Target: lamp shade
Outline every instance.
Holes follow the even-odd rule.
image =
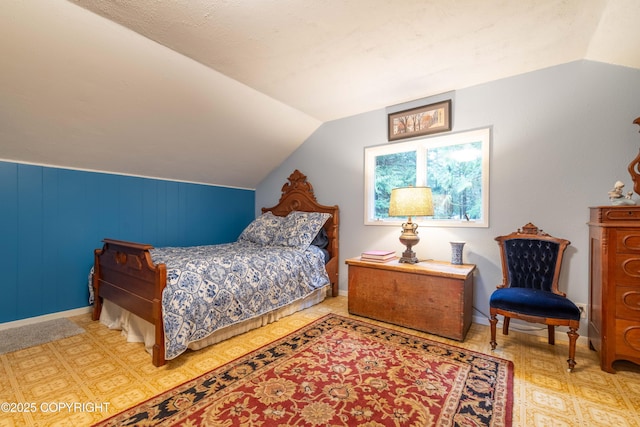
[[[434,214],[431,187],[403,187],[392,189],[390,198],[389,211],[389,216],[429,216]]]

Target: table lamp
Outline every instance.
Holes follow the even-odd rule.
[[[397,216],[408,217],[408,221],[402,224],[402,232],[399,239],[402,244],[406,245],[406,249],[399,260],[400,263],[408,263],[412,264],[419,263],[415,253],[412,249],[420,240],[417,232],[418,224],[412,222],[411,216],[430,216],[434,214],[431,187],[403,187],[392,189],[390,198],[389,211],[389,216]]]

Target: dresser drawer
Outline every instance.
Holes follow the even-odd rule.
[[[619,253],[640,253],[640,230],[628,230],[622,229],[620,230],[616,230],[616,251]]]
[[[617,319],[615,325],[615,342],[616,340],[615,352],[617,356],[625,356],[634,362],[640,360],[640,322],[629,321],[621,319]]]
[[[633,285],[636,287],[640,288],[640,255],[618,254],[615,258],[614,276],[616,287],[621,284],[628,285]]]
[[[611,207],[609,208],[601,208],[600,213],[602,222],[619,221],[640,221],[640,209],[637,207]]]
[[[616,289],[616,317],[631,320],[635,320],[640,326],[640,285],[635,287],[623,286],[618,286]]]

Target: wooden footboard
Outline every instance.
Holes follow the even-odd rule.
[[[95,249],[93,285],[95,298],[94,308],[92,316],[93,320],[99,320],[103,297],[153,324],[155,328],[155,341],[152,358],[154,366],[160,366],[165,363],[164,330],[162,316],[162,293],[166,283],[166,266],[162,264],[154,265],[151,258],[149,251],[153,246],[145,244],[108,239],[104,239],[103,249]]]

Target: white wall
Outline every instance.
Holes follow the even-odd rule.
[[[574,302],[588,303],[588,207],[608,204],[607,192],[616,180],[625,181],[627,191],[634,187],[626,168],[637,154],[640,143],[639,128],[631,122],[640,115],[640,71],[588,61],[579,61],[461,90],[409,104],[425,104],[448,98],[453,99],[453,132],[489,126],[493,127],[490,179],[490,228],[419,228],[421,242],[414,248],[420,258],[450,259],[450,240],[465,240],[464,260],[477,265],[474,320],[482,322],[488,313],[488,297],[501,280],[499,253],[493,237],[513,231],[531,221],[550,234],[569,239],[572,243],[566,254],[560,286]],[[387,143],[386,115],[388,111],[401,109],[396,106],[326,123],[322,126],[292,155],[256,189],[256,209],[274,204],[287,177],[296,168],[309,177],[319,203],[340,205],[340,259],[357,256],[366,248],[393,248],[400,252],[404,247],[398,242],[399,226],[365,226],[363,222],[364,208],[363,167],[364,147]],[[340,290],[344,295],[347,290],[347,268],[343,263],[340,273]],[[580,333],[587,335],[584,321]]]

